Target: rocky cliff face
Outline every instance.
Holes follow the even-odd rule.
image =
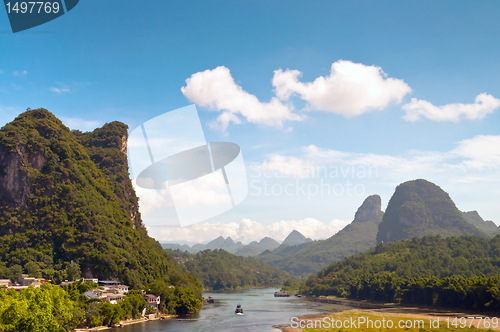
[[[3,150],[0,150],[0,200],[7,202],[11,205],[22,207],[26,207],[27,199],[29,193],[28,189],[30,185],[28,177],[23,168],[28,162],[23,160],[22,156],[22,152]]]
[[[365,222],[369,221],[378,220],[382,217],[383,213],[381,209],[381,199],[379,195],[374,195],[367,197],[360,207],[358,209],[355,215],[353,222]]]

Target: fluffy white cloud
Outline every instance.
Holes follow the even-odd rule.
[[[224,112],[217,118],[217,126],[225,130],[230,123],[241,123],[241,116],[251,123],[282,127],[285,121],[293,121],[300,120],[301,117],[293,113],[291,108],[284,104],[274,97],[267,103],[262,102],[255,96],[243,90],[242,87],[236,84],[228,68],[221,66],[214,69],[196,73],[186,80],[186,86],[181,88],[182,93],[191,101],[201,106],[218,110]]]
[[[218,172],[209,174],[190,181],[185,182],[172,186],[170,190],[176,204],[176,209],[202,209],[210,207],[224,206],[231,203],[231,197],[228,192],[222,173]]]
[[[481,135],[459,142],[458,147],[451,152],[459,157],[463,158],[463,165],[469,168],[496,168],[500,167],[500,136],[496,135]]]
[[[411,99],[410,103],[404,105],[403,108],[406,112],[404,119],[408,121],[416,121],[422,118],[426,118],[435,121],[450,121],[457,122],[463,118],[470,120],[477,120],[482,119],[487,115],[500,108],[500,100],[487,93],[482,93],[475,97],[474,103],[470,104],[457,103],[440,106],[436,106],[427,101],[414,98]]]
[[[444,152],[411,150],[404,154],[398,156],[368,153],[357,153],[321,148],[315,145],[310,145],[303,148],[298,156],[281,155],[277,154],[271,155],[263,162],[252,165],[255,169],[264,171],[260,174],[253,172],[254,176],[269,176],[277,178],[297,178],[314,180],[320,177],[365,179],[371,177],[383,178],[383,182],[396,183],[414,178],[435,178],[460,179],[462,183],[475,181],[482,182],[490,176],[496,178],[492,171],[497,173],[500,168],[500,135],[481,135],[458,142],[455,148]]]
[[[242,118],[251,123],[282,127],[285,121],[298,121],[305,118],[293,112],[295,108],[289,98],[294,95],[307,102],[310,109],[335,113],[350,117],[359,115],[369,111],[382,109],[386,107],[392,102],[401,102],[402,98],[412,90],[403,80],[388,77],[380,67],[361,64],[343,60],[331,64],[331,71],[329,76],[320,76],[312,82],[305,83],[298,81],[302,73],[297,70],[275,70],[272,82],[276,95],[268,102],[262,102],[255,96],[247,92],[235,82],[228,68],[221,66],[214,69],[196,73],[186,80],[186,86],[181,88],[182,93],[191,101],[201,106],[211,108],[222,112],[218,117],[214,127],[224,130],[231,124],[241,124]]]
[[[305,83],[298,81],[302,74],[299,70],[276,70],[272,81],[277,95],[282,100],[288,100],[294,93],[307,102],[311,109],[335,113],[348,117],[357,116],[366,112],[385,108],[392,102],[401,102],[402,98],[412,90],[403,80],[388,77],[380,67],[361,64],[343,60],[332,63],[330,75],[317,77],[314,81]]]
[[[225,224],[209,223],[202,223],[191,225],[187,227],[177,228],[150,229],[149,232],[157,239],[161,241],[167,241],[208,242],[220,236],[229,237],[236,241],[241,241],[246,244],[252,241],[259,241],[264,237],[268,236],[278,241],[283,241],[288,234],[294,230],[300,231],[303,235],[312,239],[325,239],[333,235],[350,222],[336,219],[329,222],[322,222],[313,218],[306,218],[299,220],[285,220],[279,221],[269,224],[265,224],[249,219],[242,219],[240,223],[233,222]]]
[[[57,94],[62,94],[67,93],[72,91],[68,88],[63,88],[51,87],[49,90],[54,93]]]

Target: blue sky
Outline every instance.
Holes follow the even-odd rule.
[[[425,178],[435,182],[448,192],[461,210],[477,210],[485,218],[500,223],[500,214],[496,208],[499,192],[500,143],[498,130],[500,118],[500,42],[499,2],[493,1],[470,2],[462,1],[314,1],[213,1],[207,2],[171,1],[85,0],[65,15],[49,23],[20,33],[11,34],[5,10],[0,10],[0,123],[6,123],[28,107],[45,107],[63,119],[69,127],[88,130],[114,120],[123,121],[133,128],[146,120],[170,110],[196,103],[207,138],[212,141],[229,141],[241,145],[251,186],[247,199],[235,209],[195,227],[179,230],[150,227],[151,234],[162,240],[204,241],[219,234],[249,240],[268,235],[278,237],[295,227],[314,238],[327,237],[352,218],[356,209],[368,194],[381,194],[384,208],[398,183],[416,178]],[[336,64],[337,72],[359,70],[359,85],[345,93],[345,76],[331,74],[331,64]],[[372,170],[370,176],[311,175],[310,170]],[[304,195],[299,186],[307,185],[309,191],[319,189],[323,183],[345,189],[343,193]],[[294,188],[292,195],[278,194],[264,195],[258,191],[266,184],[275,188]],[[255,101],[255,107],[237,106],[240,97]],[[285,74],[300,70],[301,77],[275,76],[278,69]],[[217,119],[222,113],[234,120],[225,127]],[[345,193],[349,184],[364,189],[351,195]],[[282,79],[281,96],[272,78]],[[210,95],[200,94],[199,86],[212,89]],[[283,109],[283,115],[275,114],[276,107]],[[321,76],[327,84],[316,81]]]

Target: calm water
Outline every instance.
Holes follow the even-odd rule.
[[[115,332],[148,332],[171,331],[207,331],[211,332],[222,331],[256,331],[260,332],[279,331],[271,326],[278,324],[289,324],[292,317],[323,312],[340,310],[346,307],[330,305],[327,309],[316,304],[293,296],[286,298],[274,298],[273,293],[279,289],[252,289],[228,293],[204,293],[205,297],[212,296],[216,302],[212,304],[205,304],[200,312],[190,317],[166,320],[126,326],[123,328],[111,330]],[[237,303],[241,305],[244,311],[243,317],[234,313]]]

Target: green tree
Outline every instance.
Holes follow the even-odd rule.
[[[38,263],[31,261],[29,262],[27,262],[24,266],[25,271],[31,276],[38,278],[42,277],[42,272]]]

